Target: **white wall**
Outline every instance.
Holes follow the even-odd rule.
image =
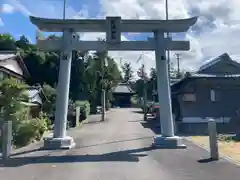
[[[20,64],[16,61],[18,60],[13,59],[9,59],[7,60],[3,60],[5,61],[1,60],[0,62],[0,66],[2,66],[8,69],[17,73],[18,74],[23,75],[23,71],[19,65]]]

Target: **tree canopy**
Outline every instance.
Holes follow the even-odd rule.
[[[71,72],[70,93],[70,98],[75,101],[80,99],[92,101],[93,104],[100,104],[99,95],[101,86],[104,85],[104,88],[110,90],[115,84],[121,80],[121,74],[119,69],[116,63],[113,58],[107,55],[107,53],[100,53],[98,52],[94,53],[75,51],[74,50],[73,55]],[[58,79],[59,63],[60,52],[47,52],[39,51],[35,45],[36,44],[31,44],[29,40],[25,36],[21,36],[19,40],[15,40],[11,35],[7,34],[0,34],[0,50],[8,51],[17,50],[21,55],[29,71],[31,76],[27,79],[27,83],[30,85],[38,84],[42,85],[46,84],[51,86],[52,88],[56,88]],[[60,38],[59,36],[52,35],[47,38]],[[104,63],[103,71],[101,63]],[[108,96],[111,97],[110,93]],[[107,61],[107,66],[105,63]],[[102,74],[98,72],[103,72]]]

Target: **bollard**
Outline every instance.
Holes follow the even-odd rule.
[[[8,122],[4,122],[2,130],[3,131],[2,133],[3,137],[2,152],[2,156],[4,161],[8,160],[8,157],[9,159],[11,153],[12,139],[12,122],[10,121],[6,121]]]
[[[217,141],[217,129],[215,120],[211,119],[208,120],[208,124],[209,140],[210,154],[210,158],[213,160],[219,160],[218,142]]]

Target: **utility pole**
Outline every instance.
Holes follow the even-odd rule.
[[[102,83],[101,88],[102,90],[101,93],[102,91],[101,100],[102,111],[101,114],[102,112],[101,117],[101,121],[105,121],[105,96],[104,81],[104,70],[105,60],[103,58],[105,57],[103,56],[99,58],[101,58],[101,81],[102,81],[101,85]]]
[[[180,74],[180,54],[178,53],[174,54],[176,55],[177,61],[177,78],[179,78]]]
[[[170,52],[168,48],[167,51],[167,58],[168,64],[167,62],[168,66],[168,71],[169,83],[171,79],[170,76],[170,64],[171,66],[170,61]],[[169,18],[168,7],[168,0],[165,0],[165,12],[166,20],[170,19]],[[171,37],[170,36],[169,32],[166,32],[166,33],[167,38]]]
[[[147,93],[146,84],[147,86],[146,81],[145,70],[145,66],[143,63],[142,68],[142,73],[144,84],[143,88],[144,98],[144,121],[148,120],[147,119]]]
[[[66,18],[66,0],[63,0],[63,20],[67,19]]]
[[[142,78],[144,82],[143,89],[143,94],[144,108],[143,107],[144,113],[144,121],[148,120],[147,119],[147,92],[146,85],[147,85],[146,83],[147,79],[146,81],[145,71],[145,67],[144,62],[142,65],[140,77]],[[142,53],[139,57],[137,61],[137,63],[141,60],[144,54]]]

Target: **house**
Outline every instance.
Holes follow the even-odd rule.
[[[39,117],[39,115],[42,109],[43,101],[44,100],[46,100],[46,98],[43,92],[41,87],[39,86],[31,86],[33,87],[28,87],[27,91],[26,91],[28,95],[29,101],[28,103],[27,103],[29,107],[32,107],[28,110],[30,110],[29,114],[30,114],[32,118]]]
[[[158,102],[158,96],[157,89],[155,89],[154,91],[153,89],[152,96],[153,96],[153,100]],[[170,81],[170,85],[172,85],[181,80],[182,79],[176,78],[171,78]]]
[[[112,93],[113,91],[113,98],[114,98],[113,102],[113,106],[118,107],[131,107],[131,96],[135,93],[127,83],[119,83],[115,88],[114,86]]]
[[[10,78],[10,77],[18,79],[20,81],[25,82],[26,78],[30,77],[29,71],[24,63],[23,59],[21,58],[20,54],[12,51],[0,51],[0,80],[2,80],[5,78]],[[42,99],[43,95],[40,87],[34,87],[29,87],[26,91],[27,94],[29,98],[29,102],[23,102],[21,103],[29,107],[29,114],[33,117],[37,117],[39,114],[41,110],[42,103]]]
[[[0,80],[11,77],[19,79],[21,81],[25,81],[26,78],[30,76],[29,73],[29,72],[23,61],[23,60],[19,54],[15,52],[9,51],[0,51]]]
[[[178,132],[201,133],[207,133],[207,118],[213,118],[217,122],[218,132],[228,132],[237,131],[239,127],[240,103],[240,64],[230,58],[228,54],[224,53],[218,57],[206,63],[199,68],[199,70],[193,73],[187,73],[185,77],[171,86],[173,113],[175,115],[175,119],[178,125]]]

